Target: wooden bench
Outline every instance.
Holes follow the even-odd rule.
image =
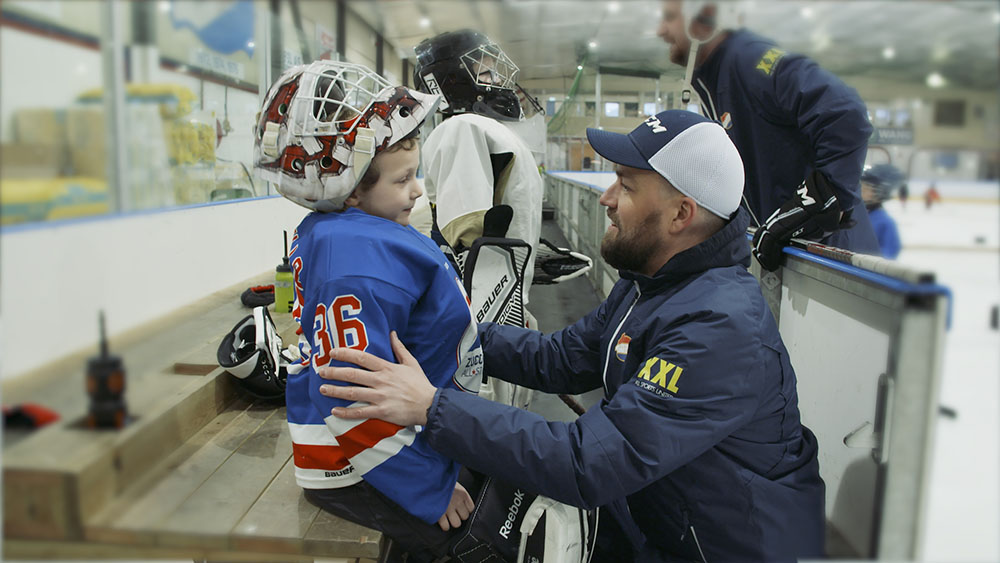
[[[238,302],[241,290],[267,281],[263,276],[209,297],[196,305],[111,340],[111,352],[122,357],[127,373],[126,398],[133,421],[123,430],[89,430],[80,424],[88,406],[84,388],[84,366],[91,353],[85,351],[7,383],[2,387],[5,404],[34,402],[59,411],[62,420],[24,436],[5,431],[3,455],[4,516],[3,558],[186,558],[200,560],[312,561],[316,558],[376,559],[382,534],[333,516],[308,503],[294,479],[290,440],[283,405],[248,399],[216,363],[216,350],[224,334],[249,311]],[[294,324],[287,314],[274,318],[286,344],[294,342]]]

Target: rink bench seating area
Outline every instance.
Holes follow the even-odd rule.
[[[3,455],[4,517],[3,558],[171,559],[267,561],[311,561],[315,558],[368,561],[378,557],[382,534],[331,515],[307,502],[294,478],[291,444],[283,404],[250,399],[239,391],[216,361],[216,350],[224,335],[250,310],[239,304],[241,290],[267,281],[261,278],[219,293],[166,318],[111,340],[111,353],[121,357],[127,373],[126,395],[131,421],[123,430],[89,430],[81,423],[88,407],[83,374],[89,353],[80,353],[3,384],[4,405],[34,402],[59,412],[61,420],[26,434],[5,430]],[[274,316],[285,343],[294,343],[294,324],[289,315]]]

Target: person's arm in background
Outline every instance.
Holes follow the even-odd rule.
[[[550,334],[544,334],[540,331],[490,323],[480,323],[480,335],[484,356],[485,375],[548,393],[561,393],[578,394],[602,386],[601,371],[603,364],[600,337],[606,318],[607,300],[583,318],[566,328]]]
[[[765,114],[778,122],[793,124],[808,141],[815,155],[815,167],[828,181],[836,193],[841,212],[849,211],[860,202],[860,179],[872,130],[864,103],[856,91],[845,84],[837,77],[808,58],[786,54],[776,62],[771,77],[761,73],[751,74],[754,80],[766,81],[760,89],[759,105]]]
[[[805,172],[807,177],[792,180],[801,183],[791,194],[763,223],[754,236],[752,243],[754,255],[765,269],[774,271],[782,261],[782,248],[794,237],[818,240],[860,221],[867,223],[867,217],[854,217],[852,212],[861,206],[860,178],[867,151],[867,143],[872,131],[864,105],[855,91],[809,59],[772,48],[768,53],[777,59],[766,73],[753,66],[743,76],[756,96],[756,106],[763,116],[774,123],[795,128],[812,149],[814,170]],[[743,67],[752,54],[741,54]],[[794,186],[776,187],[786,189]]]
[[[482,235],[484,214],[494,205],[494,181],[493,170],[486,138],[473,124],[456,118],[450,118],[437,127],[444,129],[433,134],[424,145],[425,184],[429,193],[434,193],[437,221],[441,234],[452,248],[459,252],[470,247],[474,241]]]

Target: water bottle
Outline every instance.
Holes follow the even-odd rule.
[[[275,313],[291,313],[294,304],[293,275],[290,266],[287,248],[287,231],[284,232],[285,242],[285,255],[281,264],[276,267],[274,290],[275,301],[274,308]]]

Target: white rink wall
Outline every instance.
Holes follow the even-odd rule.
[[[108,336],[134,328],[230,286],[274,269],[284,254],[282,230],[291,234],[307,210],[277,196],[248,200],[62,222],[3,228],[0,234],[0,378],[11,378],[85,348],[98,349],[98,311],[105,311]]]

